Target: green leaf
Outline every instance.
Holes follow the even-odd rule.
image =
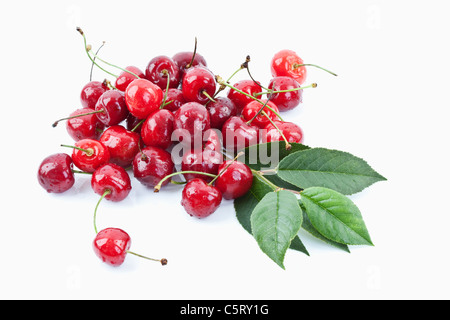
[[[303,189],[311,187],[323,187],[335,190],[347,195],[353,194],[361,191],[376,182],[381,181],[386,179],[370,167],[367,162],[346,152],[321,148],[316,148],[296,152],[289,155],[280,161],[277,174],[280,178],[298,187]]]
[[[253,235],[262,251],[266,254],[284,270],[284,258],[287,250],[299,231],[302,223],[302,212],[298,203],[298,199],[293,193],[283,190],[269,193],[258,203],[254,210],[251,217],[251,228]]]
[[[373,245],[359,209],[350,199],[338,192],[330,189],[319,187],[312,187],[304,190],[301,194],[301,200],[311,223],[317,231],[325,237],[336,242],[347,245]]]
[[[254,175],[253,183],[252,187],[248,193],[242,197],[234,200],[234,207],[236,212],[236,216],[239,222],[246,231],[250,234],[252,234],[251,225],[251,215],[253,211],[256,206],[264,197],[268,193],[273,192],[273,189],[256,175]],[[290,249],[292,249],[303,253],[309,256],[309,253],[298,236],[296,236],[292,242]]]

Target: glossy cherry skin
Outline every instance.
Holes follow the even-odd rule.
[[[137,79],[130,83],[127,88],[125,92],[125,100],[129,110],[132,115],[139,119],[144,119],[152,113],[160,108],[163,97],[163,93],[161,89],[157,86],[151,82],[145,79]]]
[[[286,111],[291,110],[298,106],[302,102],[302,98],[303,90],[295,90],[297,91],[274,93],[272,96],[271,101],[276,104],[280,111]],[[299,83],[294,79],[289,77],[281,76],[272,79],[269,84],[268,88],[274,91],[278,91],[295,89],[301,87]]]
[[[255,100],[235,90],[230,88],[227,97],[234,103],[238,110],[238,114],[240,114],[242,110],[246,105]],[[259,85],[252,80],[242,80],[232,85],[237,89],[257,98],[260,98],[260,96],[255,96],[256,93],[261,93],[262,89]]]
[[[83,108],[87,108],[94,109],[98,100],[103,93],[109,90],[105,83],[100,82],[96,81],[91,81],[83,87],[83,88],[80,95],[81,103],[81,104]]]
[[[180,73],[181,76],[183,76],[186,70],[186,66],[192,61],[192,58],[194,53],[192,52],[180,52],[176,54],[171,58],[177,63]],[[202,66],[207,67],[207,63],[204,57],[200,54],[196,53],[194,60],[191,67],[200,66]]]
[[[74,175],[72,171],[73,165],[72,160],[70,156],[64,153],[60,153],[49,156],[42,161],[39,167],[37,176],[39,184],[49,193],[62,193],[67,191],[74,185],[75,181]]]
[[[96,114],[92,114],[70,119],[66,122],[66,128],[69,135],[76,141],[87,139],[92,139],[96,140],[99,138],[105,127],[105,126],[98,118]],[[94,109],[87,108],[83,108],[77,110],[70,114],[70,117],[90,113],[95,112]]]
[[[305,82],[307,75],[307,71],[305,66],[294,68],[295,65],[300,65],[304,64],[303,60],[299,57],[297,53],[291,50],[281,50],[274,55],[271,62],[271,72],[273,77],[284,76],[290,77],[294,79],[301,85]]]
[[[183,156],[181,167],[182,171],[194,171],[207,173],[217,175],[219,167],[223,162],[223,158],[222,153],[210,149],[206,149],[202,151],[196,151],[186,152]],[[187,173],[183,174],[186,181],[189,181],[196,178],[202,179],[208,182],[212,181],[213,178],[208,176],[199,174]]]
[[[173,88],[170,88],[167,92],[167,97],[165,103],[164,109],[172,112],[176,112],[180,107],[186,103],[186,101],[184,98],[182,90]],[[166,90],[164,90],[165,94]]]
[[[174,118],[173,113],[169,111],[164,109],[160,109],[149,116],[145,121],[141,129],[141,136],[144,143],[147,146],[159,147],[160,148],[165,149],[169,148],[172,144],[172,136],[174,124]]]
[[[237,151],[258,143],[259,141],[259,128],[255,126],[249,125],[240,117],[232,117],[226,121],[222,129],[222,133],[223,143],[224,147],[228,150],[232,150]]]
[[[195,143],[202,144],[203,134],[206,130],[210,129],[210,117],[208,112],[206,108],[202,105],[196,102],[190,102],[185,104],[179,109],[175,112],[174,117],[174,127],[175,135],[179,137],[179,141],[186,145],[190,144],[194,145]]]
[[[131,239],[129,235],[124,231],[120,229],[114,228],[109,228],[100,231],[96,236],[93,242],[93,249],[96,255],[105,263],[112,266],[117,267],[123,264],[126,257],[127,253],[131,246]]]
[[[108,148],[106,147],[100,142],[96,140],[89,139],[85,139],[77,142],[75,144],[76,147],[86,150],[87,152],[77,149],[74,149],[72,155],[72,160],[76,167],[85,172],[93,173],[97,168],[109,162],[110,158],[110,154]]]
[[[215,186],[211,186],[207,184],[204,180],[200,179],[194,179],[186,184],[182,192],[182,199],[181,203],[184,208],[189,215],[201,219],[206,218],[216,211],[220,205],[222,201],[222,195],[220,191]]]
[[[119,76],[116,80],[115,82],[115,86],[119,91],[124,92],[125,92],[129,84],[138,78],[135,76],[127,72],[123,71],[122,71]],[[133,66],[129,66],[124,69],[133,73],[142,79],[146,76],[145,75],[143,71],[137,67]]]
[[[215,128],[221,130],[224,123],[231,117],[237,115],[237,108],[233,102],[229,98],[223,97],[215,98],[215,102],[208,103],[206,107],[210,115],[211,128]]]
[[[110,191],[110,193],[104,197],[106,199],[113,202],[119,202],[125,199],[129,194],[132,188],[130,178],[127,172],[121,167],[112,163],[108,163],[99,167],[93,174],[91,180],[91,186],[95,193],[99,195],[103,195],[106,191]]]
[[[202,92],[206,92],[210,97],[214,96],[216,89],[216,83],[214,74],[206,68],[198,66],[188,69],[185,73],[182,82],[182,87],[183,95],[186,101],[191,102],[196,102],[201,104],[205,104],[206,102],[210,101],[206,95]]]
[[[141,143],[140,135],[134,132],[132,132],[124,128],[123,126],[117,125],[118,126],[113,126],[104,131],[99,141],[108,148],[110,155],[110,161],[122,167],[126,167],[130,166],[135,156],[139,151]]]
[[[244,195],[249,191],[252,186],[253,180],[253,175],[251,170],[248,166],[243,163],[236,161],[225,161],[219,168],[220,175],[215,182],[215,186],[220,190],[222,194],[224,199],[230,200],[238,198]],[[230,165],[223,173],[222,171],[229,165]]]
[[[145,78],[161,88],[163,90],[167,89],[167,83],[169,79],[169,88],[178,88],[181,78],[181,77],[178,65],[169,57],[161,55],[154,58],[149,62],[145,72]]]
[[[145,148],[135,156],[133,163],[133,172],[136,179],[146,187],[155,187],[166,176],[173,173],[175,169],[175,167],[170,153],[162,149],[150,146]],[[167,185],[170,181],[168,178],[161,186]]]
[[[125,102],[124,94],[117,90],[109,90],[102,95],[99,99],[94,110],[99,111],[104,111],[96,114],[96,115],[99,120],[107,126],[113,126],[119,124],[126,119],[129,114],[127,106]]]
[[[252,101],[243,109],[241,117],[247,122],[253,119],[253,118],[259,111],[267,101],[267,100],[262,99],[263,104],[257,101]],[[264,128],[271,122],[266,116],[261,113],[251,122],[251,124],[260,128]],[[278,113],[279,111],[277,106],[270,100],[267,105],[263,110],[272,121],[279,120],[279,117],[267,107],[268,106]]]
[[[302,143],[304,139],[304,135],[302,130],[299,126],[294,123],[290,122],[274,121],[279,130],[281,130],[283,134],[286,138],[289,143]],[[284,141],[284,140],[279,131],[272,124],[268,124],[265,129],[265,131],[262,136],[262,143],[269,142],[280,141]]]

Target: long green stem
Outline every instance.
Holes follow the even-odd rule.
[[[167,70],[163,70],[162,73],[167,76],[167,83],[165,92],[163,100],[161,104],[160,109],[163,109],[165,105],[167,99],[168,93],[170,86],[170,76],[168,71]]]
[[[299,91],[304,89],[313,88],[317,88],[317,83],[313,83],[313,84],[306,86],[297,88],[282,90],[275,91],[271,91],[255,93],[255,96],[259,96],[261,95],[273,93],[273,94],[290,92]]]
[[[213,185],[214,182],[230,167],[237,159],[245,154],[244,152],[240,152],[226,167],[222,169],[220,173],[208,184],[209,186]]]
[[[90,81],[92,81],[93,72],[94,66],[96,64],[92,63],[90,73]],[[97,51],[96,54],[97,56],[98,54],[103,47],[104,47],[105,43],[104,41],[103,43]],[[94,60],[95,62],[95,57]]]
[[[100,110],[99,110],[82,114],[77,115],[64,118],[60,119],[56,121],[52,124],[52,127],[56,127],[60,121],[68,120],[76,118],[85,116],[95,114],[102,113],[105,111],[102,109]]]
[[[278,127],[270,117],[263,111],[262,110],[262,114],[264,114],[272,125],[276,128],[285,142],[286,146],[285,145],[286,150],[290,150],[292,147],[292,146],[287,139],[282,131]]]
[[[107,189],[103,194],[99,200],[95,208],[93,221],[94,225],[94,228],[96,235],[98,232],[96,224],[96,218],[97,212],[99,205],[104,198],[110,194],[111,194],[111,190]]]
[[[157,193],[159,192],[161,188],[163,183],[169,179],[177,175],[186,174],[198,174],[208,176],[216,179],[217,175],[207,173],[203,172],[195,171],[179,171],[181,172],[176,172],[168,175],[163,178],[154,188],[154,192]]]
[[[279,187],[270,181],[265,177],[264,176],[261,172],[253,169],[251,169],[252,173],[257,176],[273,189],[273,191],[277,191],[280,190],[280,187]]]
[[[293,67],[293,69],[296,69],[303,66],[310,66],[318,68],[331,74],[335,76],[339,76],[333,72],[326,69],[317,65],[313,64],[294,64]]]
[[[74,173],[79,174],[93,175],[91,174],[93,173],[81,171],[72,169],[71,171]]]
[[[167,259],[158,259],[150,258],[146,256],[141,255],[131,251],[127,250],[126,252],[129,254],[135,255],[135,256],[146,259],[152,261],[159,262],[164,266],[165,264],[166,266],[168,262]]]
[[[87,156],[92,156],[94,154],[94,150],[91,148],[87,149],[79,148],[81,147],[67,145],[61,144],[61,147],[64,147],[78,150],[83,152],[86,153]]]

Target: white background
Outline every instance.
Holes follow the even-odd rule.
[[[1,250],[0,277],[0,299],[59,299],[436,299],[449,298],[449,231],[450,227],[448,155],[449,87],[450,65],[448,3],[444,1],[363,0],[345,1],[228,1],[2,1],[0,7],[2,120],[1,132],[0,229]],[[101,57],[121,66],[134,65],[144,68],[151,57],[192,50],[195,35],[199,42],[199,50],[215,74],[228,78],[248,54],[252,56],[251,69],[255,77],[267,85],[270,78],[269,62],[274,53],[282,49],[294,49],[308,63],[319,64],[340,74],[337,78],[319,70],[309,69],[308,83],[317,82],[319,88],[305,91],[303,106],[284,115],[286,119],[298,123],[306,133],[305,144],[348,151],[365,159],[389,181],[376,184],[351,198],[361,210],[376,247],[356,247],[348,254],[321,243],[305,234],[302,238],[312,257],[290,250],[287,255],[285,272],[261,252],[253,238],[242,229],[235,217],[232,202],[225,202],[213,216],[201,221],[189,217],[180,205],[181,187],[171,186],[156,195],[133,179],[133,191],[122,204],[102,202],[98,215],[98,227],[123,227],[133,238],[132,251],[170,261],[166,267],[130,255],[121,268],[112,268],[100,262],[91,249],[94,232],[91,218],[98,196],[91,191],[89,177],[79,176],[73,190],[61,195],[49,195],[37,184],[36,173],[41,160],[52,153],[65,152],[59,145],[72,143],[63,125],[52,129],[53,121],[80,107],[79,93],[89,78],[90,64],[83,50],[82,38],[75,30],[76,25],[82,27],[94,49],[106,41]],[[96,69],[95,79],[103,81],[105,74]],[[234,79],[248,78],[243,72]]]

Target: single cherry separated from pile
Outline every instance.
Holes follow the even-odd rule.
[[[38,182],[48,193],[64,193],[74,186],[76,174],[91,175],[91,187],[100,197],[94,212],[94,227],[96,235],[93,244],[94,253],[104,262],[113,266],[122,265],[128,253],[165,264],[168,260],[148,258],[130,251],[131,239],[126,232],[118,228],[97,229],[96,218],[99,205],[104,199],[114,202],[124,201],[132,191],[132,177],[150,190],[158,192],[170,183],[182,185],[181,205],[190,216],[205,219],[217,211],[223,201],[234,200],[237,211],[240,202],[260,191],[248,192],[262,183],[271,192],[267,197],[286,197],[285,193],[301,195],[305,187],[292,190],[279,187],[262,172],[251,168],[239,158],[245,154],[244,149],[261,144],[279,142],[283,144],[288,152],[293,149],[306,151],[298,156],[305,156],[310,148],[303,146],[304,134],[300,126],[283,118],[281,113],[298,107],[303,101],[304,89],[318,87],[315,83],[304,86],[307,76],[307,67],[316,67],[335,75],[331,72],[314,64],[306,64],[293,50],[281,50],[274,55],[269,67],[272,78],[266,87],[254,79],[249,69],[250,57],[226,80],[212,72],[205,58],[197,52],[197,38],[194,51],[182,51],[172,56],[160,55],[153,57],[144,69],[131,64],[123,69],[100,58],[99,50],[94,54],[82,30],[77,28],[84,41],[84,50],[92,64],[90,80],[81,90],[79,108],[52,124],[54,128],[62,121],[66,121],[66,131],[74,142],[60,145],[72,149],[72,154],[56,153],[43,160],[38,169]],[[95,66],[115,80],[92,81],[92,69]],[[254,235],[264,252],[282,266],[261,243],[271,243],[259,238],[257,221],[255,222]],[[182,150],[181,172],[177,170],[171,150]],[[231,83],[232,78],[242,70],[247,70],[249,78]],[[171,178],[181,175],[184,181],[178,182]],[[252,215],[252,225],[258,210],[258,205]],[[307,211],[310,202],[302,202]],[[282,259],[287,247],[281,249]],[[257,200],[265,204],[265,198]],[[296,199],[294,207],[300,207]],[[270,214],[270,210],[260,211]],[[311,215],[311,223],[316,223]]]

